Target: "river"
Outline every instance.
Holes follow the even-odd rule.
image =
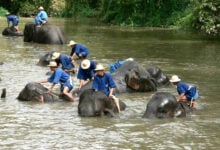
[[[86,149],[90,150],[101,149],[119,149],[123,150],[144,149],[160,150],[169,149],[181,150],[202,149],[216,149],[220,148],[220,108],[220,98],[219,94],[220,88],[220,42],[207,40],[195,34],[180,31],[150,28],[141,28],[123,27],[104,25],[91,20],[57,19],[50,18],[50,22],[57,25],[63,29],[67,36],[68,41],[74,40],[85,45],[89,48],[91,53],[89,58],[94,59],[103,64],[107,68],[109,63],[125,59],[129,57],[133,58],[145,67],[154,66],[160,67],[166,75],[171,76],[176,73],[184,82],[193,84],[198,87],[200,95],[197,106],[197,110],[190,114],[185,118],[163,119],[156,119],[152,120],[142,119],[148,101],[154,92],[143,93],[123,94],[117,96],[127,104],[126,110],[121,113],[119,118],[98,117],[96,118],[82,118],[78,116],[77,109],[77,105],[70,102],[48,103],[42,104],[34,102],[21,102],[16,99],[19,93],[28,82],[37,81],[47,78],[45,74],[49,69],[46,67],[40,67],[36,65],[40,57],[46,53],[53,50],[61,52],[69,55],[71,49],[66,45],[53,45],[30,43],[23,43],[23,37],[7,37],[0,35],[0,61],[5,62],[0,67],[0,89],[7,88],[7,97],[0,100],[0,149],[76,149]],[[175,87],[159,88],[158,91],[167,91],[177,96]],[[19,26],[22,31],[24,24],[32,19],[21,18]],[[6,25],[5,18],[0,18],[0,32]],[[43,84],[48,87],[51,84]],[[54,90],[59,89],[57,85]]]

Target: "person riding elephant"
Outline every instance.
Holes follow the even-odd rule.
[[[8,27],[7,25],[8,29],[11,21],[12,23],[12,25],[15,29],[17,33],[19,31],[18,26],[19,21],[19,17],[15,15],[13,15],[8,12],[7,12],[5,16],[6,16],[7,20]]]
[[[145,114],[144,112],[143,118],[153,119],[154,118],[167,118],[182,117],[186,117],[187,113],[191,112],[191,110],[186,104],[181,102],[177,102],[176,97],[170,93],[168,92],[158,92],[154,94],[148,103],[146,107]]]
[[[23,36],[23,33],[19,31],[18,26],[19,20],[18,16],[14,15],[10,15],[10,13],[6,13],[7,23],[7,27],[2,31],[2,35],[7,36]],[[10,22],[12,22],[12,26],[10,26]]]
[[[49,66],[51,71],[53,71],[53,74],[47,79],[36,82],[37,83],[46,83],[48,82],[52,83],[52,84],[48,91],[46,92],[49,94],[50,94],[55,85],[60,82],[61,86],[60,88],[61,94],[65,95],[65,96],[69,97],[70,100],[74,102],[75,101],[73,96],[70,92],[73,88],[72,81],[71,81],[69,76],[66,72],[59,68],[56,67],[58,67],[56,62],[49,62],[51,63],[47,66]],[[42,95],[41,98],[41,102],[44,102],[44,99]]]
[[[82,117],[92,117],[108,115],[114,117],[115,115],[118,111],[114,104],[112,100],[109,99],[103,92],[99,91],[95,91],[91,89],[86,89],[88,90],[83,91],[79,98],[78,110],[78,114]],[[119,106],[121,111],[125,110],[126,106],[126,104],[120,100],[119,101]]]
[[[25,24],[24,33],[24,42],[33,42],[45,44],[65,44],[66,42],[66,38],[64,32],[58,27],[54,25],[50,24],[46,24],[40,27],[38,27],[33,23],[27,23]]]
[[[46,24],[48,21],[48,17],[47,13],[41,5],[38,9],[39,11],[36,16],[35,20],[35,24],[37,19],[37,24],[41,24],[39,25]]]

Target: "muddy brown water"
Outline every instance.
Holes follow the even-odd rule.
[[[145,110],[146,105],[153,93],[138,93],[117,95],[127,104],[127,109],[120,114],[120,118],[82,118],[77,115],[77,104],[69,103],[50,103],[42,104],[34,102],[20,102],[16,98],[22,89],[28,82],[41,80],[48,77],[44,74],[48,71],[48,67],[40,67],[36,65],[39,58],[47,52],[53,50],[68,54],[70,53],[70,48],[65,45],[47,45],[32,43],[24,43],[22,37],[5,37],[0,34],[0,61],[5,62],[0,67],[0,89],[7,88],[7,97],[0,100],[0,149],[107,149],[184,149],[188,150],[195,149],[219,149],[220,131],[220,98],[219,94],[220,88],[220,49],[220,45],[219,41],[212,41],[206,40],[196,35],[180,31],[166,30],[151,28],[138,28],[111,26],[99,24],[97,22],[89,20],[82,21],[71,19],[56,19],[50,18],[50,22],[59,26],[65,31],[68,40],[74,40],[85,45],[89,48],[91,53],[89,58],[94,59],[103,64],[107,69],[109,63],[132,57],[141,64],[146,67],[154,65],[160,67],[166,75],[170,76],[177,73],[183,81],[196,85],[199,89],[200,97],[198,103],[198,110],[189,115],[185,118],[180,119],[148,120],[141,118]],[[157,91],[167,91],[177,95],[175,87],[161,88]],[[0,31],[6,26],[5,18],[0,18]],[[25,23],[33,19],[29,19],[21,18],[20,29],[22,30]],[[55,91],[59,91],[59,86],[56,86]],[[51,84],[44,84],[48,87]]]

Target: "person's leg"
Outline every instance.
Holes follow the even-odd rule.
[[[118,113],[120,113],[120,109],[119,100],[117,97],[113,96],[112,97],[113,101],[117,108],[118,109]]]
[[[70,100],[74,102],[75,101],[73,96],[70,92],[69,94],[69,88],[66,86],[65,86],[62,93],[70,98]]]

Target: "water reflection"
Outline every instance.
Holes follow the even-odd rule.
[[[219,77],[220,73],[219,58],[219,50],[220,46],[219,42],[206,41],[195,35],[183,32],[164,30],[157,30],[150,28],[133,28],[101,25],[91,21],[82,22],[78,20],[64,19],[51,19],[51,23],[58,25],[67,33],[68,40],[75,40],[89,47],[91,54],[90,58],[94,59],[104,64],[107,68],[109,63],[130,57],[134,58],[145,67],[155,65],[161,68],[167,75],[177,74],[185,81],[197,85],[200,93],[199,105],[201,109],[186,118],[180,119],[158,120],[147,120],[141,118],[145,110],[147,102],[154,92],[117,95],[127,104],[127,109],[120,114],[120,118],[82,118],[77,115],[77,106],[71,103],[55,103],[41,104],[34,102],[21,102],[15,99],[27,82],[43,80],[49,68],[36,66],[39,57],[52,50],[59,51],[69,55],[70,49],[67,45],[45,45],[33,43],[24,43],[22,37],[6,37],[0,36],[0,61],[5,62],[0,67],[0,89],[7,88],[8,93],[6,99],[1,99],[0,108],[0,144],[2,149],[216,149],[220,146],[218,142],[220,140],[219,115]],[[166,91],[176,94],[175,87],[157,89],[160,91]],[[32,19],[21,19],[21,30],[23,25]],[[2,23],[0,29],[5,28]],[[57,85],[56,89],[60,89]]]

